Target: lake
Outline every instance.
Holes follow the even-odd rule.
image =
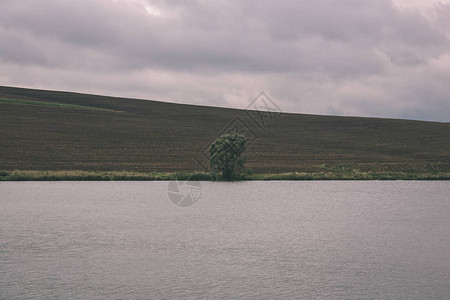
[[[230,183],[202,182],[195,189],[195,205],[175,205],[169,196],[178,194],[167,182],[0,182],[0,299],[6,299],[196,299],[200,298],[279,299],[292,298],[315,299],[450,299],[450,182],[440,181],[287,181],[256,182]],[[188,195],[186,184],[179,189],[180,195]]]

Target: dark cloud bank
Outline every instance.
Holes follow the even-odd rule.
[[[442,1],[423,1],[405,6],[399,1],[376,0],[240,1],[192,1],[94,0],[89,1],[37,0],[0,0],[0,85],[6,85],[66,90],[198,104],[244,108],[249,100],[264,89],[284,111],[306,113],[392,117],[444,121],[450,121],[450,4]]]

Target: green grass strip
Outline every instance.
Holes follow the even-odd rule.
[[[129,180],[136,181],[140,180],[149,181],[157,180],[166,181],[179,180],[183,181],[187,180],[206,181],[220,181],[213,175],[209,173],[200,173],[156,172],[146,173],[142,172],[118,171],[82,171],[78,170],[56,171],[34,170],[13,170],[15,171],[0,170],[0,181],[125,181]],[[254,180],[264,181],[279,180],[450,180],[450,172],[424,173],[384,172],[365,172],[345,173],[323,172],[300,173],[295,172],[293,173],[269,174],[256,174],[239,176],[236,181],[245,180],[243,181]]]
[[[115,111],[107,109],[95,107],[88,106],[76,105],[62,103],[46,102],[42,101],[30,100],[14,99],[0,98],[0,103],[7,103],[18,104],[33,105],[50,106],[57,107],[68,108],[87,109],[104,111],[115,112]]]

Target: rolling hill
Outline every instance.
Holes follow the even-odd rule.
[[[28,89],[9,87],[0,87],[0,170],[75,170],[100,171],[175,172],[204,171],[207,165],[207,158],[203,153],[210,143],[221,134],[227,132],[241,132],[248,138],[247,167],[256,173],[314,172],[342,170],[416,172],[450,172],[450,123],[444,123],[393,119],[327,116],[267,112],[189,105],[65,92]]]

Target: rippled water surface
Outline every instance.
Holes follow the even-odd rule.
[[[450,182],[379,181],[351,181],[286,182],[269,182],[215,183],[203,182],[201,198],[193,207],[179,208],[168,199],[168,182],[18,182],[0,183],[0,299],[55,299],[104,299],[145,298],[149,299],[224,298],[264,299],[287,298],[331,299],[450,299]]]

